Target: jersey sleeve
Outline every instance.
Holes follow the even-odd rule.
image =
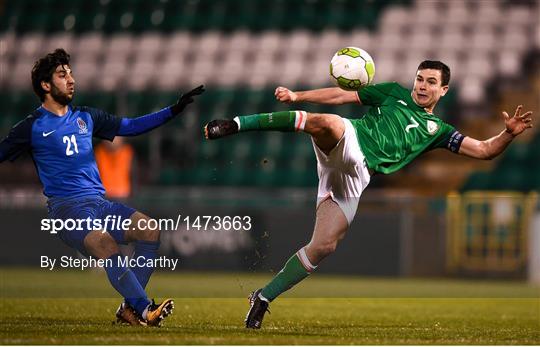
[[[121,136],[134,136],[145,133],[160,126],[164,124],[176,116],[171,112],[170,106],[153,113],[134,118],[122,118],[117,134]]]
[[[361,89],[357,93],[358,97],[363,105],[372,106],[377,106],[382,104],[396,87],[399,87],[399,84],[395,82],[387,82],[373,85],[369,85]]]
[[[117,134],[121,122],[121,118],[98,109],[87,107],[81,107],[81,110],[87,112],[91,115],[93,122],[93,136],[111,141],[112,141]]]
[[[463,135],[452,126],[444,122],[442,122],[440,134],[431,148],[445,148],[455,153],[458,153],[462,142],[465,136]]]
[[[23,153],[31,148],[31,134],[34,117],[29,116],[13,126],[8,134],[0,143],[0,162],[7,160],[13,161]]]

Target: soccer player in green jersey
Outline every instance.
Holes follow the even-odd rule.
[[[464,135],[434,115],[433,111],[440,98],[445,95],[449,88],[450,70],[444,63],[437,61],[424,61],[418,67],[412,92],[396,83],[384,83],[368,86],[358,91],[346,91],[339,88],[328,88],[297,92],[281,87],[276,88],[275,96],[279,101],[288,103],[305,102],[336,105],[354,103],[373,106],[361,119],[346,119],[334,114],[321,114],[297,111],[265,113],[236,117],[232,120],[213,120],[204,127],[205,135],[209,140],[245,131],[299,131],[308,133],[311,137],[318,164],[319,183],[315,226],[311,241],[292,256],[277,275],[264,288],[254,291],[250,296],[250,309],[246,318],[246,327],[259,329],[270,302],[308,276],[324,258],[335,251],[338,241],[342,239],[354,217],[360,196],[374,173],[388,174],[399,170],[421,154],[436,148],[445,148],[456,153],[479,159],[491,159],[502,153],[514,138],[532,126],[531,111],[522,114],[522,106],[518,106],[512,117],[503,111],[505,127],[499,134],[482,141]]]

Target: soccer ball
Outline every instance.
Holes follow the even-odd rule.
[[[333,57],[330,64],[330,74],[338,86],[345,90],[357,90],[371,83],[375,74],[375,66],[372,57],[365,51],[356,47],[346,47],[339,50]]]

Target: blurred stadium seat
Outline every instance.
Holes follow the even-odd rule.
[[[346,45],[361,46],[373,54],[377,69],[375,81],[394,80],[409,86],[419,60],[430,58],[446,61],[452,69],[452,92],[442,102],[437,112],[445,119],[459,107],[490,105],[488,87],[499,79],[514,80],[527,75],[522,63],[525,56],[540,48],[538,1],[520,1],[515,4],[501,0],[472,2],[463,0],[420,1],[310,0],[245,1],[241,0],[219,1],[206,0],[149,2],[141,0],[90,1],[23,0],[3,2],[0,6],[2,17],[0,29],[2,72],[0,80],[3,115],[0,129],[4,134],[14,122],[22,118],[38,104],[32,96],[29,77],[32,64],[38,56],[57,47],[65,47],[72,55],[78,93],[75,103],[100,107],[110,112],[134,115],[157,109],[174,100],[177,91],[204,83],[210,91],[188,113],[197,117],[197,121],[187,121],[162,129],[160,143],[178,143],[176,134],[179,126],[187,127],[186,132],[199,133],[201,123],[215,117],[287,108],[273,101],[273,88],[278,84],[300,89],[329,85],[328,62],[335,50]],[[234,166],[246,158],[273,157],[267,166],[251,166],[254,176],[283,172],[284,184],[305,186],[313,184],[312,172],[315,166],[311,151],[304,150],[305,142],[278,134],[268,134],[271,145],[256,146],[244,138],[232,145],[234,149],[212,152],[213,144],[202,143],[184,158],[174,158],[178,151],[158,146],[158,156],[166,159],[160,184],[204,184],[203,175],[191,180],[182,171],[203,158],[211,162],[219,161],[217,184],[270,184],[270,179],[245,179],[241,166]],[[310,104],[309,111],[323,110],[351,117],[360,117],[362,109],[351,107],[322,108]],[[150,138],[145,138],[139,145],[148,151]],[[158,97],[162,91],[167,97]]]

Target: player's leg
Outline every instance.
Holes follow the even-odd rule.
[[[357,140],[355,129],[351,122],[338,116],[328,115],[313,115],[308,121],[306,127],[311,134],[318,163],[319,186],[318,191],[318,206],[314,231],[311,242],[299,251],[288,260],[285,266],[268,285],[252,294],[250,298],[250,310],[246,319],[246,328],[259,328],[270,301],[308,276],[325,257],[335,251],[338,243],[344,236],[355,215],[361,193],[369,183],[369,173]]]
[[[117,241],[113,236],[116,233],[103,232],[99,230],[93,230],[85,228],[76,228],[71,230],[64,229],[58,232],[59,237],[64,243],[80,252],[86,256],[90,255],[100,259],[107,259],[107,266],[104,268],[113,287],[134,306],[139,306],[143,311],[150,303],[143,289],[140,285],[134,274],[120,263],[120,254]],[[97,218],[102,219],[99,212],[104,198],[93,196],[88,196],[79,198],[53,198],[48,200],[49,212],[49,218],[65,220],[94,220]],[[123,307],[119,314],[125,316],[125,320],[131,324],[139,324],[139,320],[128,310]]]
[[[236,117],[232,120],[214,120],[205,125],[204,130],[206,138],[211,139],[215,139],[241,132],[248,131],[282,131],[286,132],[301,131],[308,133],[313,137],[322,150],[329,151],[336,145],[343,135],[345,127],[340,116],[332,114],[324,114],[310,113],[303,111],[280,111],[282,112],[264,113]]]
[[[311,240],[306,246],[302,248],[289,259],[282,271],[278,273],[271,282],[263,288],[261,295],[269,301],[273,300],[278,296],[302,280],[315,270],[318,264],[326,257],[335,251],[338,243],[344,237],[348,227],[348,221],[337,203],[329,198],[320,203],[317,209],[315,225]]]
[[[263,288],[258,290],[251,294],[250,299],[250,309],[246,317],[246,327],[257,329],[261,327],[262,322],[264,315],[268,308],[268,304],[281,294],[288,290],[311,274],[325,257],[334,252],[339,241],[344,237],[348,227],[348,221],[340,207],[332,200],[329,198],[319,204],[316,215],[316,221],[312,238],[308,245],[302,248],[289,259],[279,273]]]
[[[345,126],[343,120],[339,115],[331,114],[307,113],[307,120],[303,131],[311,135],[315,143],[321,150],[327,154],[335,147],[343,136],[345,131]]]
[[[87,227],[59,231],[58,235],[63,242],[85,255],[107,260],[106,264],[109,265],[104,267],[112,286],[133,306],[139,306],[139,308],[144,310],[150,303],[134,274],[120,262],[121,257],[117,242],[114,232],[104,232],[100,230],[87,229],[88,226],[84,223],[80,224]],[[103,222],[104,220],[100,214],[103,198],[95,196],[88,196],[84,197],[67,199],[51,199],[48,201],[49,209],[49,217],[53,219],[72,220],[80,220],[84,221],[88,219],[92,220],[99,219]]]
[[[150,218],[140,212],[136,211],[130,216],[131,224],[133,227],[126,231],[124,237],[126,242],[134,242],[135,250],[133,258],[137,259],[142,258],[141,263],[147,264],[147,260],[156,260],[158,251],[160,244],[160,229],[155,230],[148,228]],[[154,267],[148,266],[139,266],[131,268],[143,288],[145,288],[154,270]]]
[[[312,264],[317,265],[325,258],[336,250],[338,242],[344,238],[349,225],[347,219],[338,204],[329,197],[319,204],[317,211],[317,217],[313,235],[311,241],[305,248],[306,255],[308,259]]]
[[[107,231],[95,230],[88,233],[84,239],[84,245],[85,253],[97,258],[106,260],[108,265],[104,267],[111,285],[124,297],[126,303],[138,313],[142,317],[146,316],[146,312],[151,305],[151,303],[134,273],[127,267],[123,265],[121,253],[115,240]],[[125,319],[131,324],[136,324],[138,320]]]
[[[135,251],[132,258],[145,258],[139,264],[147,264],[152,263],[147,261],[156,259],[160,243],[159,241],[160,233],[159,229],[153,230],[148,227],[150,218],[130,207],[118,202],[102,199],[100,206],[100,218],[118,221],[130,220],[129,226],[125,229],[121,227],[121,223],[111,223],[111,227],[107,227],[108,231],[119,244],[126,244],[133,241],[135,245]],[[134,273],[142,287],[145,288],[154,269],[154,266],[138,266],[130,268]]]
[[[159,248],[159,242],[160,230],[149,228],[149,217],[133,209],[118,202],[114,202],[103,199],[101,206],[101,215],[103,219],[109,215],[124,220],[129,218],[131,222],[129,227],[125,230],[113,227],[110,232],[114,239],[119,243],[135,242],[135,251],[134,258],[145,258],[138,261],[143,265],[134,267],[130,269],[141,286],[143,290],[154,270],[153,261],[149,261],[157,258],[157,252]],[[156,305],[153,300],[151,304],[142,312],[134,307],[136,311],[149,325],[158,326],[164,318],[171,314],[174,307],[174,303],[172,299],[167,299]],[[130,302],[126,300],[129,305],[133,307]]]

